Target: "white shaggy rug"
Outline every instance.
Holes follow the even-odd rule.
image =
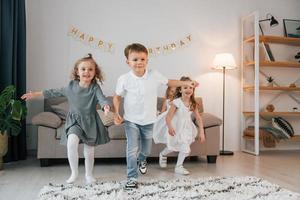
[[[284,189],[277,185],[271,183],[260,178],[247,176],[245,177],[213,177],[193,179],[189,178],[169,180],[157,180],[140,182],[138,189],[129,191],[123,190],[124,182],[99,182],[93,185],[88,186],[68,185],[58,185],[50,184],[42,188],[38,197],[41,200],[91,200],[113,200],[124,199],[136,200],[141,199],[145,200],[152,199],[162,199],[166,200],[173,199],[201,199],[218,200],[248,200],[252,199],[267,200],[300,200],[300,194]]]

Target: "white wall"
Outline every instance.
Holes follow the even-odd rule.
[[[222,117],[222,73],[211,69],[214,55],[223,52],[229,52],[233,54],[239,67],[240,64],[241,17],[246,15],[258,9],[263,19],[267,13],[271,13],[279,20],[280,25],[271,30],[272,34],[283,35],[282,18],[295,19],[300,19],[300,0],[294,0],[208,0],[191,0],[187,1],[175,0],[126,0],[122,1],[88,0],[83,1],[77,0],[27,0],[27,90],[39,90],[64,86],[69,80],[70,71],[76,59],[81,57],[89,52],[93,53],[106,75],[106,81],[102,88],[106,95],[113,95],[116,81],[119,76],[129,70],[125,62],[123,50],[126,45],[133,42],[140,42],[147,46],[154,46],[166,44],[181,39],[188,34],[192,34],[192,42],[185,48],[176,50],[168,54],[158,55],[150,58],[149,67],[158,70],[170,79],[177,79],[183,75],[187,75],[200,82],[200,87],[196,90],[197,95],[202,96],[204,100],[205,111]],[[226,93],[226,105],[225,145],[227,150],[240,150],[240,69],[227,72]],[[114,43],[115,49],[112,54],[98,49],[92,48],[78,41],[67,35],[68,30],[72,25],[84,32]],[[31,108],[33,103],[29,103],[30,110],[29,118],[38,111]],[[160,95],[162,95],[165,88],[161,88]],[[268,33],[268,26],[263,29]]]

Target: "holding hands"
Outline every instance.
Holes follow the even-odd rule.
[[[116,125],[120,125],[123,121],[123,119],[119,114],[115,114],[114,118],[114,122]]]
[[[105,105],[103,108],[105,116],[107,116],[110,110],[110,106],[109,105]]]

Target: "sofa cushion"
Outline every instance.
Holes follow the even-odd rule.
[[[97,110],[98,113],[105,127],[106,126],[110,126],[114,124],[114,113],[110,111],[109,111],[107,115],[106,116],[102,110]]]
[[[113,125],[109,127],[108,128],[109,135],[110,139],[115,140],[121,140],[126,139],[125,131],[124,127],[124,123],[121,125]]]
[[[37,125],[45,126],[48,127],[53,128],[57,128],[62,124],[62,120],[55,114],[51,112],[42,112],[36,115],[32,118],[32,124]]]
[[[69,106],[67,101],[61,103],[60,104],[54,105],[51,106],[52,111],[57,114],[60,118],[65,120],[68,112],[69,110]]]

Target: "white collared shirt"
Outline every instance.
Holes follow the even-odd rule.
[[[145,125],[147,124],[154,123],[156,119],[157,105],[157,99],[158,87],[161,85],[165,85],[168,83],[168,79],[155,70],[146,70],[145,74],[141,77],[136,76],[132,71],[129,72],[120,76],[117,82],[116,91],[116,95],[124,97],[124,119],[131,122],[141,125]]]

